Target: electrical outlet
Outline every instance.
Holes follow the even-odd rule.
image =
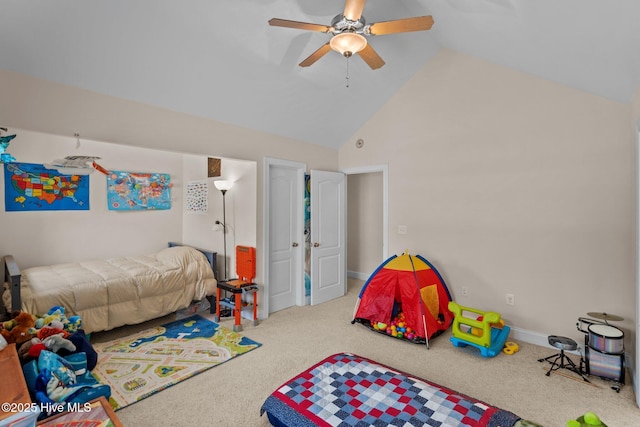
[[[513,294],[506,294],[506,304],[509,305],[515,305],[515,295]]]
[[[407,234],[407,226],[405,225],[398,225],[398,234],[405,235]]]
[[[468,296],[469,289],[467,288],[469,287],[464,286],[461,288],[462,296]]]

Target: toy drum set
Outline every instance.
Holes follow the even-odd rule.
[[[584,318],[580,317],[576,325],[578,330],[585,334],[585,351],[584,358],[581,362],[581,368],[583,360],[585,362],[586,374],[616,381],[621,384],[624,384],[625,377],[624,360],[624,334],[622,330],[609,324],[608,321],[620,321],[624,320],[622,317],[606,313],[589,312],[587,315],[593,318]],[[612,387],[614,390],[619,391],[620,387]]]

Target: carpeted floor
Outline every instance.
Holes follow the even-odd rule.
[[[256,348],[261,344],[198,315],[194,315],[187,318],[178,320],[111,341],[93,344],[98,354],[98,363],[93,373],[98,380],[110,386],[112,391],[110,403],[117,410],[161,391],[168,387]]]
[[[424,378],[504,409],[548,427],[560,427],[588,411],[595,411],[609,427],[640,426],[640,414],[630,381],[617,393],[610,388],[610,383],[596,378],[591,384],[555,374],[545,377],[545,365],[537,360],[555,353],[556,349],[521,343],[519,352],[511,356],[501,354],[493,358],[482,358],[474,350],[452,347],[448,333],[431,340],[431,348],[397,340],[371,331],[361,325],[351,325],[356,298],[364,282],[349,278],[348,294],[333,301],[315,306],[294,307],[274,313],[256,326],[245,320],[243,333],[263,344],[260,349],[229,361],[117,412],[124,425],[137,427],[194,425],[264,427],[269,425],[266,416],[260,417],[259,410],[268,395],[290,378],[329,355],[340,352],[350,352],[367,357],[405,372]],[[151,322],[141,326],[130,326],[107,332],[93,334],[92,342],[102,342],[127,335],[155,324]],[[232,328],[233,319],[222,319],[220,325]],[[155,321],[158,325],[174,319],[171,315]]]

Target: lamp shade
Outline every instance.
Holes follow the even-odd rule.
[[[367,46],[367,41],[365,37],[360,34],[352,32],[346,32],[334,35],[330,41],[330,47],[334,50],[345,56],[350,56],[358,52]]]
[[[217,189],[221,191],[226,191],[232,188],[234,182],[230,181],[222,180],[217,180],[213,182],[215,183],[214,184]]]

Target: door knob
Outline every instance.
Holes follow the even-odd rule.
[[[292,245],[292,247],[298,247],[298,243],[297,242],[293,242]]]
[[[319,247],[321,245],[317,242],[314,242],[313,246],[315,247]]]

